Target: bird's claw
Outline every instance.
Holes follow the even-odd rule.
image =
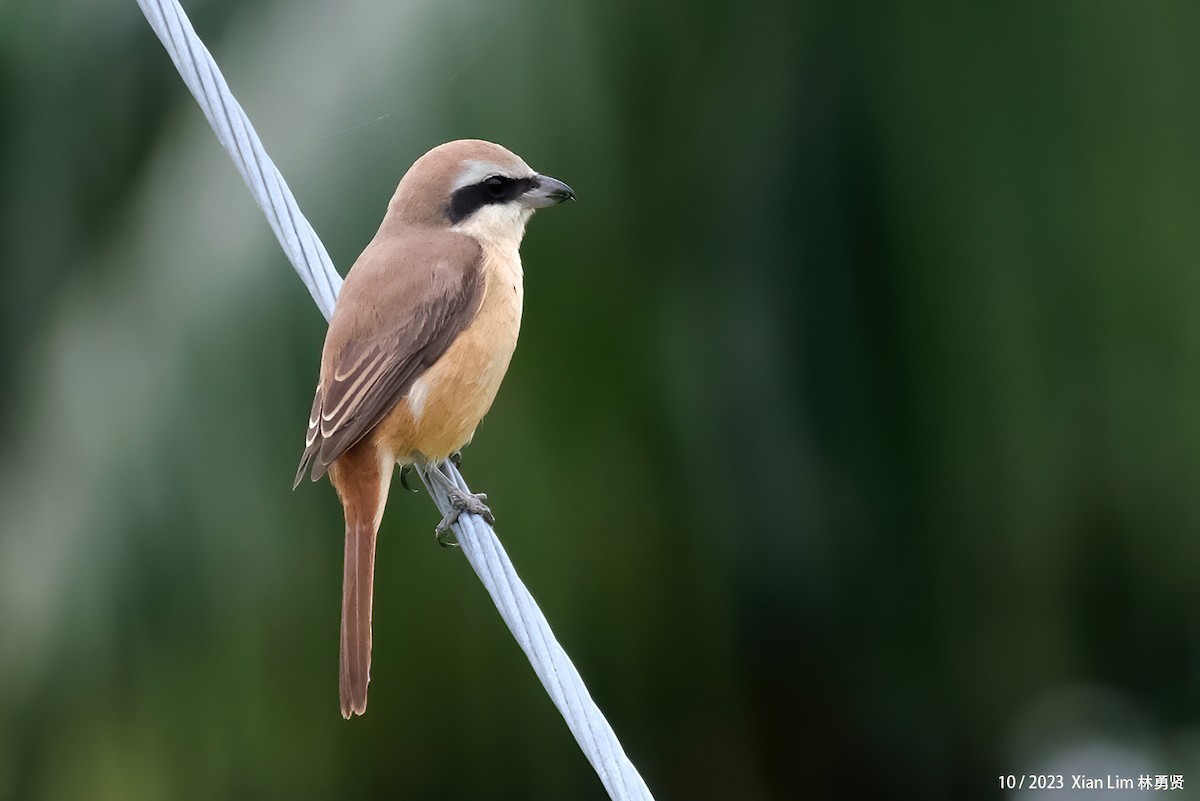
[[[446,548],[450,548],[459,547],[459,543],[451,527],[457,520],[459,514],[459,510],[453,510],[451,513],[445,516],[435,529],[435,539],[439,546]]]
[[[479,515],[490,525],[495,523],[495,518],[489,507],[484,502],[487,498],[486,493],[468,493],[454,488],[447,493],[452,509],[442,519],[435,530],[435,537],[439,545],[443,547],[456,547],[458,542],[451,528],[458,520],[463,512]]]
[[[412,468],[411,465],[403,465],[399,471],[399,479],[401,484],[404,489],[415,494],[417,492],[416,488],[410,486],[407,480],[407,475],[411,472]]]
[[[456,513],[467,512],[481,516],[490,524],[494,524],[495,520],[494,516],[485,502],[488,496],[484,493],[470,493],[454,488],[447,493],[451,504]]]

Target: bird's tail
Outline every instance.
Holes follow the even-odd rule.
[[[348,509],[346,530],[340,652],[340,695],[342,716],[348,719],[354,714],[364,714],[367,702],[367,689],[370,677],[371,637],[371,620],[376,532],[372,519],[352,519]]]
[[[367,689],[370,677],[372,603],[374,565],[377,534],[389,486],[390,471],[384,471],[373,453],[365,449],[350,451],[334,463],[332,476],[345,510],[345,537],[343,594],[340,641],[339,678],[341,711],[344,718],[364,714],[367,704]]]

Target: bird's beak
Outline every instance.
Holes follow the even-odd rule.
[[[535,184],[521,196],[524,204],[534,209],[542,208],[558,204],[568,200],[575,200],[575,195],[572,189],[565,183],[549,176],[539,174],[534,177]]]

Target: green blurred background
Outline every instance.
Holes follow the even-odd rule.
[[[526,236],[526,326],[509,377],[463,466],[475,489],[489,492],[511,555],[658,799],[1000,798],[999,773],[1182,774],[1192,795],[1200,785],[1200,159],[1200,6],[1188,3],[874,4],[797,2],[316,2],[196,0],[185,5],[342,271],[373,234],[400,174],[431,145],[466,136],[496,139],[578,190],[579,203],[539,215]],[[0,414],[0,799],[602,799],[603,791],[460,553],[436,547],[429,499],[395,490],[380,538],[370,712],[349,724],[338,716],[336,666],[342,549],[340,508],[328,483],[292,489],[325,326],[134,2],[4,2],[0,7]]]

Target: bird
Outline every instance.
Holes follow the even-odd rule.
[[[575,199],[567,183],[532,170],[524,160],[503,146],[483,140],[465,138],[436,146],[416,160],[400,180],[378,230],[347,273],[325,336],[318,381],[294,489],[309,470],[314,482],[327,473],[344,508],[345,542],[339,665],[340,712],[345,719],[365,713],[370,672],[373,577],[377,536],[395,466],[414,468],[446,490],[453,507],[437,526],[439,540],[463,511],[480,514],[492,522],[485,495],[460,492],[441,471],[441,465],[468,444],[494,400],[516,346],[523,307],[523,270],[518,249],[533,211]]]

